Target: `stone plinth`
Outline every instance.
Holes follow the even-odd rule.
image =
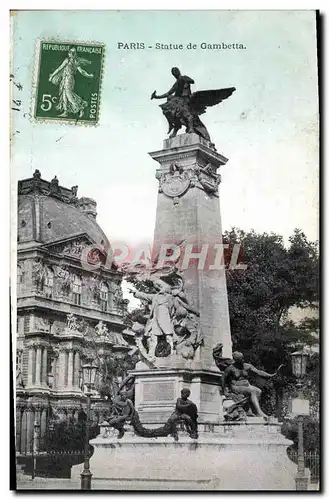
[[[276,424],[267,425],[257,424],[217,425],[214,432],[201,433],[198,440],[191,439],[184,433],[179,432],[179,441],[175,442],[172,437],[162,438],[140,438],[128,433],[120,440],[113,436],[107,438],[105,433],[90,442],[94,447],[94,453],[90,461],[90,469],[93,474],[92,489],[145,490],[183,490],[242,491],[264,491],[268,490],[289,491],[295,490],[296,465],[288,459],[286,449],[291,443],[280,434],[280,425]],[[77,479],[82,470],[82,465],[72,467],[72,480]]]
[[[220,375],[211,371],[183,367],[185,362],[181,361],[182,367],[175,366],[175,362],[170,368],[161,368],[153,370],[147,369],[143,370],[139,369],[133,372],[136,376],[135,383],[135,405],[140,417],[142,423],[153,423],[164,424],[172,413],[175,407],[176,401],[182,389],[188,387],[191,391],[190,399],[198,406],[199,423],[219,423],[222,419],[222,406],[220,392],[219,388],[220,384]]]

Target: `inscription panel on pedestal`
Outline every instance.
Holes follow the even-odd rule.
[[[153,381],[151,382],[143,382],[143,397],[142,399],[143,403],[151,404],[153,403],[155,404],[159,402],[171,401],[175,401],[175,385],[174,381]]]

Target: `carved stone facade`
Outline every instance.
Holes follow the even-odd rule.
[[[106,265],[106,256],[110,248],[108,240],[96,222],[96,203],[88,198],[77,199],[77,185],[70,190],[61,186],[56,177],[50,182],[41,179],[41,173],[36,171],[31,179],[19,180],[18,191],[17,313],[16,399],[17,407],[17,452],[30,450],[36,422],[40,420],[40,443],[44,438],[47,424],[46,419],[50,407],[52,412],[75,412],[86,401],[82,391],[81,366],[95,357],[95,345],[102,356],[122,356],[130,349],[121,339],[124,328],[123,315],[127,304],[122,300],[121,276],[115,267]],[[101,409],[103,403],[98,396],[97,405]]]

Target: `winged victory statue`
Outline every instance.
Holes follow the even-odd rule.
[[[206,112],[207,107],[216,105],[231,96],[235,90],[235,87],[220,89],[191,92],[191,84],[194,84],[194,80],[188,76],[182,74],[178,68],[174,67],[171,71],[172,75],[175,77],[176,81],[169,91],[161,95],[157,95],[155,90],[151,95],[151,99],[159,99],[168,98],[166,103],[159,105],[169,124],[169,129],[168,133],[172,132],[170,138],[175,137],[178,131],[182,126],[186,126],[186,133],[195,133],[207,140],[211,142],[210,136],[207,129],[198,116]]]

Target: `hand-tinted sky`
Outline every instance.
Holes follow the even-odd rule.
[[[152,242],[157,194],[157,182],[153,175],[157,165],[147,153],[161,148],[167,132],[167,124],[158,106],[161,101],[149,100],[154,89],[163,94],[174,82],[170,70],[175,65],[196,81],[192,90],[212,89],[235,86],[237,90],[228,100],[211,109],[202,117],[219,152],[230,159],[221,172],[222,180],[220,187],[223,228],[237,227],[280,233],[287,239],[295,227],[302,228],[310,239],[318,239],[318,117],[315,13],[311,11],[213,11],[195,12],[35,11],[21,11],[13,16],[13,75],[24,88],[21,92],[14,86],[13,97],[22,100],[22,112],[13,111],[12,171],[14,180],[30,176],[37,167],[48,181],[56,175],[63,186],[79,185],[78,195],[95,198],[98,205],[98,221],[111,241],[124,241],[128,243]],[[102,87],[100,124],[96,128],[70,125],[32,123],[27,114],[30,110],[37,39],[65,41],[98,41],[107,45]],[[197,44],[243,43],[247,50],[118,50],[118,42],[170,43]]]

